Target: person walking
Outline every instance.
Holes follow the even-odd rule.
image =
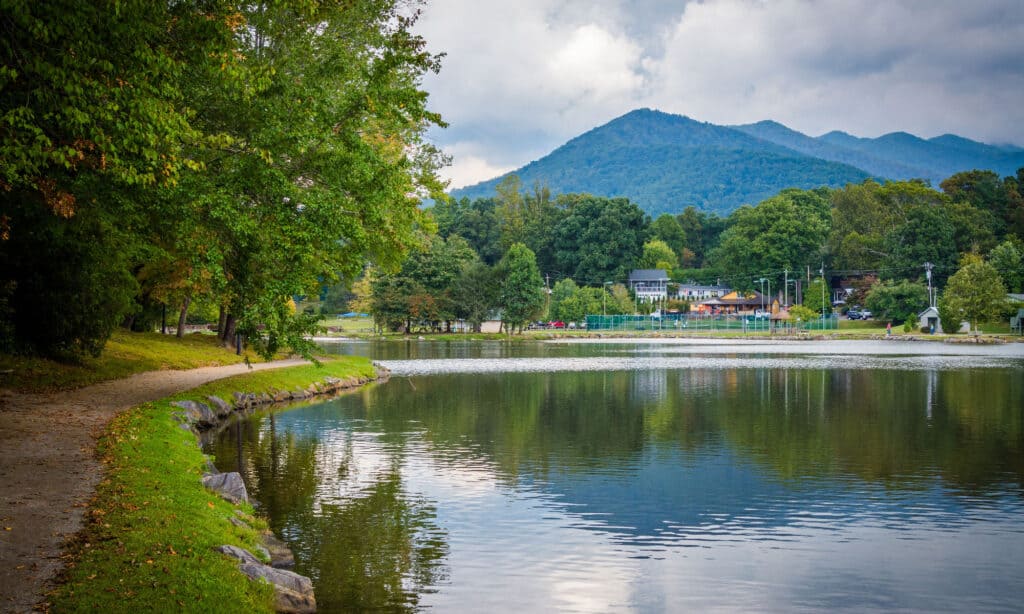
[[[886,332],[887,337],[892,335],[892,326],[891,322],[892,321],[888,322],[887,321]]]

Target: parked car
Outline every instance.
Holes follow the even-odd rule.
[[[863,320],[867,320],[872,318],[873,316],[872,312],[868,310],[862,310],[860,313],[860,318]]]
[[[564,329],[566,325],[563,321],[552,321],[548,323],[548,327],[559,329]]]
[[[858,320],[863,318],[863,313],[856,309],[851,309],[845,314],[849,320]]]

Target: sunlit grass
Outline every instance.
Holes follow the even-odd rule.
[[[139,372],[164,369],[187,369],[208,366],[216,366],[240,363],[247,357],[254,363],[262,360],[252,351],[237,356],[233,349],[222,347],[215,335],[191,334],[179,339],[173,336],[154,333],[135,333],[119,330],[112,335],[99,358],[86,358],[74,364],[41,358],[0,355],[0,387],[34,391],[71,389],[113,379],[123,378]]]
[[[232,391],[255,392],[306,387],[327,377],[372,376],[374,371],[368,358],[346,357],[324,361],[322,368],[310,365],[271,371],[262,371],[211,382],[194,390],[136,408],[117,416],[98,445],[108,472],[87,512],[87,526],[74,545],[64,583],[51,596],[52,611],[122,612],[129,605],[133,612],[189,611],[194,612],[273,612],[270,588],[250,581],[238,571],[236,562],[214,551],[215,546],[231,543],[254,551],[263,522],[251,517],[252,510],[247,504],[239,506],[251,528],[234,526],[228,519],[236,516],[236,507],[203,488],[200,481],[206,462],[193,433],[183,430],[171,417],[173,400],[183,398],[200,400],[211,394],[230,399]]]

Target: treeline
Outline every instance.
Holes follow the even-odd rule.
[[[397,275],[379,275],[372,291],[379,322],[392,328],[441,326],[459,318],[477,324],[489,313],[503,308],[504,261],[513,246],[524,246],[533,257],[539,288],[551,290],[547,301],[540,291],[536,309],[521,320],[542,317],[575,322],[587,313],[633,313],[636,305],[623,284],[633,268],[664,268],[677,283],[723,284],[741,290],[768,290],[781,296],[786,280],[813,281],[813,287],[804,286],[805,305],[819,313],[831,309],[829,281],[849,278],[854,286],[852,301],[876,308],[879,316],[901,322],[928,305],[926,262],[930,264],[932,286],[941,289],[962,265],[981,262],[995,270],[1003,292],[1024,292],[1024,172],[1022,168],[1015,176],[1002,178],[989,171],[967,171],[944,180],[937,191],[922,181],[865,182],[838,189],[784,190],[754,206],[743,206],[724,218],[688,207],[677,215],[663,214],[653,221],[629,200],[577,194],[554,195],[539,183],[526,190],[514,174],[502,181],[494,198],[441,200],[430,211],[439,233],[430,249],[412,255]]]
[[[427,235],[419,205],[423,197],[441,194],[435,171],[444,160],[422,137],[441,118],[427,110],[421,75],[439,68],[439,60],[412,31],[416,3],[399,0],[237,2],[225,0],[59,2],[15,0],[0,11],[0,186],[0,351],[66,356],[99,353],[115,326],[150,330],[166,309],[183,324],[190,308],[219,313],[218,333],[229,344],[237,332],[268,356],[283,346],[308,351],[304,335],[316,330],[316,318],[295,313],[291,298],[358,275],[368,260],[393,268]]]

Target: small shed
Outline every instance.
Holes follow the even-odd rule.
[[[918,314],[918,327],[931,329],[934,328],[934,332],[939,333],[943,332],[939,313],[936,307],[930,306],[925,310]]]

